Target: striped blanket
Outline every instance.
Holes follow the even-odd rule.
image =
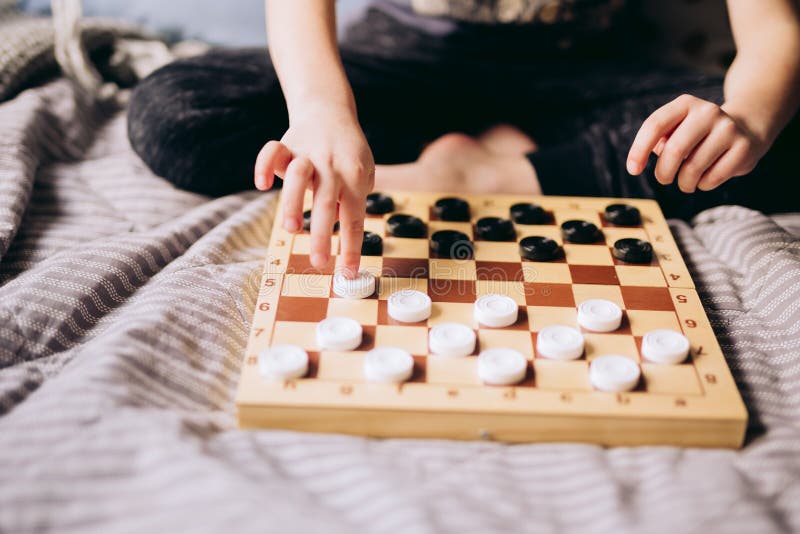
[[[675,221],[672,226],[702,291],[711,318],[750,410],[752,423],[746,447],[740,451],[663,448],[603,448],[576,444],[505,445],[496,443],[386,440],[235,429],[233,397],[276,200],[274,194],[244,193],[215,200],[176,190],[150,173],[131,151],[125,136],[124,113],[87,102],[65,80],[57,80],[0,105],[0,532],[374,532],[775,532],[800,530],[800,275],[800,214],[773,219],[739,207],[721,207],[700,214],[691,225]]]

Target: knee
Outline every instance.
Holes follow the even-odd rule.
[[[129,104],[127,130],[131,147],[154,173],[181,187],[191,186],[186,179],[185,168],[191,164],[188,136],[192,135],[188,123],[192,114],[192,104],[187,87],[185,71],[173,63],[159,69],[143,80],[134,88]]]
[[[230,132],[220,131],[221,117],[227,113],[222,94],[215,94],[214,70],[203,63],[204,57],[194,60],[179,60],[157,70],[138,84],[132,93],[128,111],[128,136],[132,148],[153,172],[181,189],[208,195],[219,196],[245,188],[245,182],[252,182],[252,176],[246,181],[246,169],[234,181],[221,167],[226,147],[230,149]]]

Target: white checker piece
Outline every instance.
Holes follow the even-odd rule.
[[[431,328],[429,335],[429,347],[431,352],[439,356],[456,357],[462,357],[470,354],[475,350],[476,337],[475,332],[467,326],[460,323],[450,322],[442,323]]]
[[[512,385],[520,382],[525,378],[527,367],[527,360],[521,353],[513,349],[507,348],[495,348],[482,351],[478,356],[477,373],[482,382],[488,385]]]
[[[348,351],[356,349],[362,343],[363,332],[363,328],[358,322],[353,319],[345,317],[330,317],[321,321],[317,324],[316,331],[317,342],[320,348],[327,350],[342,351]]]
[[[540,355],[550,359],[563,360],[574,360],[580,358],[584,351],[585,342],[583,336],[579,330],[569,326],[557,325],[553,325],[542,328],[537,335],[537,351]]]
[[[258,357],[258,365],[260,373],[267,379],[276,380],[288,380],[303,377],[308,371],[309,358],[307,352],[300,347],[295,345],[285,344],[277,344],[263,350]]]
[[[673,365],[682,363],[688,356],[690,345],[689,340],[682,334],[673,330],[665,329],[658,329],[647,332],[642,339],[642,355],[648,360],[656,363]]]
[[[400,383],[406,381],[412,376],[414,364],[413,358],[410,353],[402,349],[394,347],[382,347],[371,350],[367,353],[364,359],[364,376],[369,382],[382,383]]]
[[[590,365],[590,380],[593,386],[600,391],[613,392],[623,392],[633,390],[639,382],[641,374],[640,366],[632,360],[622,355],[603,355],[593,360]]]
[[[585,329],[597,332],[610,332],[620,328],[622,317],[622,310],[617,304],[611,301],[603,299],[589,299],[582,302],[578,307],[577,321]]]
[[[505,295],[497,294],[486,294],[477,299],[474,306],[474,312],[476,321],[486,326],[497,328],[506,327],[516,323],[518,316],[518,305],[513,299]]]
[[[388,300],[387,309],[389,316],[398,321],[412,323],[426,320],[431,316],[432,305],[430,297],[424,293],[416,290],[406,289],[395,292],[391,294]]]
[[[336,295],[342,298],[355,299],[361,299],[366,298],[374,293],[376,281],[374,275],[364,270],[360,270],[353,279],[349,279],[341,272],[335,273],[333,277],[333,290]]]

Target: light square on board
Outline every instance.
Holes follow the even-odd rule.
[[[577,310],[572,307],[532,306],[527,306],[527,312],[530,330],[536,332],[547,326],[561,325],[577,327]]]
[[[327,317],[347,317],[355,320],[362,325],[376,325],[378,316],[378,299],[359,299],[329,298],[327,306]]]
[[[543,225],[524,225],[514,223],[517,229],[518,241],[525,237],[532,236],[540,236],[552,239],[560,245],[563,245],[563,239],[561,233],[560,227],[553,224]]]
[[[630,335],[617,334],[611,333],[584,333],[585,345],[585,356],[588,362],[599,356],[609,354],[614,354],[623,355],[630,358],[638,363],[641,361],[639,353],[634,337]]]
[[[484,217],[496,217],[508,219],[510,216],[510,204],[508,205],[502,202],[498,202],[493,199],[485,199],[485,201],[471,206],[471,219],[474,221]]]
[[[388,299],[391,294],[397,291],[404,290],[416,290],[427,294],[428,290],[428,280],[424,278],[385,277],[380,280],[378,291],[378,295],[379,299],[384,300]]]
[[[430,327],[447,322],[457,322],[473,328],[477,326],[474,320],[474,305],[471,303],[447,302],[433,302],[432,305],[431,315],[427,323]]]
[[[364,222],[364,228],[365,230],[376,234],[380,236],[384,236],[385,232],[385,219],[381,217],[374,218],[370,217],[367,217]]]
[[[477,280],[475,285],[476,289],[476,298],[488,294],[501,294],[509,297],[515,300],[518,305],[526,305],[526,290],[523,282],[515,281],[481,280]]]
[[[523,278],[525,282],[558,283],[563,283],[570,284],[572,280],[568,264],[555,262],[530,262],[526,261],[522,263]]]
[[[359,266],[359,270],[364,270],[377,277],[381,276],[383,263],[383,258],[380,256],[361,256]],[[335,266],[336,269],[340,269],[343,261],[341,256],[337,256]]]
[[[624,310],[625,306],[619,286],[607,285],[572,284],[572,289],[576,305],[580,305],[581,302],[590,299],[604,299],[609,300],[615,303]]]
[[[592,387],[589,380],[588,367],[588,362],[582,359],[571,361],[564,361],[550,360],[537,357],[533,363],[537,387],[550,390],[571,391],[591,391]]]
[[[681,330],[676,313],[672,311],[634,310],[626,310],[632,333],[635,336],[643,336],[648,332],[655,329],[670,329],[681,333]]]
[[[307,233],[299,233],[294,235],[294,239],[292,241],[292,248],[291,250],[293,254],[302,255],[311,255],[311,248],[312,236]],[[339,237],[335,235],[331,237],[331,253],[336,254],[339,249]]]
[[[649,363],[646,361],[641,364],[644,383],[647,392],[652,393],[672,394],[701,395],[702,391],[698,378],[697,373],[693,365],[665,365],[653,363]]]
[[[427,224],[430,219],[430,205],[424,202],[412,201],[405,203],[396,198],[395,210],[392,214],[405,214],[415,216],[419,218]],[[386,216],[390,216],[391,214]]]
[[[581,220],[590,222],[594,224],[599,228],[601,227],[601,220],[598,212],[591,209],[572,209],[568,208],[566,209],[558,209],[554,210],[554,215],[558,226],[569,220]]]
[[[480,381],[477,374],[477,357],[444,357],[432,355],[427,358],[426,367],[428,383],[459,385],[480,386]]]
[[[629,227],[618,227],[604,226],[602,229],[607,244],[610,248],[617,240],[625,238],[634,238],[649,241],[649,237],[643,228]]]
[[[432,257],[429,261],[429,278],[434,279],[457,280],[476,280],[476,265],[474,260],[438,259]]]
[[[432,236],[435,232],[443,230],[455,230],[463,233],[467,235],[469,239],[473,240],[473,229],[471,223],[467,222],[447,221],[440,221],[438,220],[429,222],[429,235]]]
[[[388,346],[401,348],[414,355],[424,355],[428,354],[428,327],[420,326],[388,325],[377,325],[376,330],[375,345],[378,347],[386,347]]]
[[[283,296],[310,297],[323,297],[327,298],[329,296],[332,277],[331,275],[312,274],[285,274],[281,294]]]
[[[296,322],[276,321],[271,342],[271,345],[282,344],[292,344],[297,345],[308,351],[319,351],[316,339],[316,330],[317,322]]]
[[[383,238],[383,254],[384,258],[422,258],[427,259],[429,256],[429,240],[425,238],[402,238],[389,236]]]
[[[646,265],[642,266],[636,265],[615,265],[616,272],[620,285],[627,286],[667,287],[667,284],[660,267]]]
[[[479,328],[478,338],[479,350],[482,351],[493,348],[512,348],[522,353],[527,359],[533,359],[533,344],[530,332],[529,330],[511,330]]]
[[[342,352],[326,351],[321,354],[317,376],[320,380],[325,380],[349,382],[365,382],[363,371],[365,353],[351,352]]]
[[[481,241],[474,242],[474,259],[478,261],[491,261],[514,262],[520,262],[519,245],[515,242],[503,242]]]
[[[613,259],[609,249],[606,245],[574,244],[567,243],[563,245],[564,252],[567,263],[573,265],[586,265],[613,266]]]

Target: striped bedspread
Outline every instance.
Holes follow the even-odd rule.
[[[517,445],[436,441],[372,440],[339,436],[235,429],[233,396],[276,199],[273,194],[246,193],[213,200],[176,190],[148,172],[127,145],[123,113],[104,110],[80,99],[66,81],[58,80],[0,105],[0,532],[329,532],[617,532],[800,532],[800,242],[800,214],[773,219],[740,207],[721,207],[703,213],[690,225],[676,221],[672,226],[698,282],[709,313],[750,410],[752,426],[742,451],[659,448],[604,448],[574,444]]]

